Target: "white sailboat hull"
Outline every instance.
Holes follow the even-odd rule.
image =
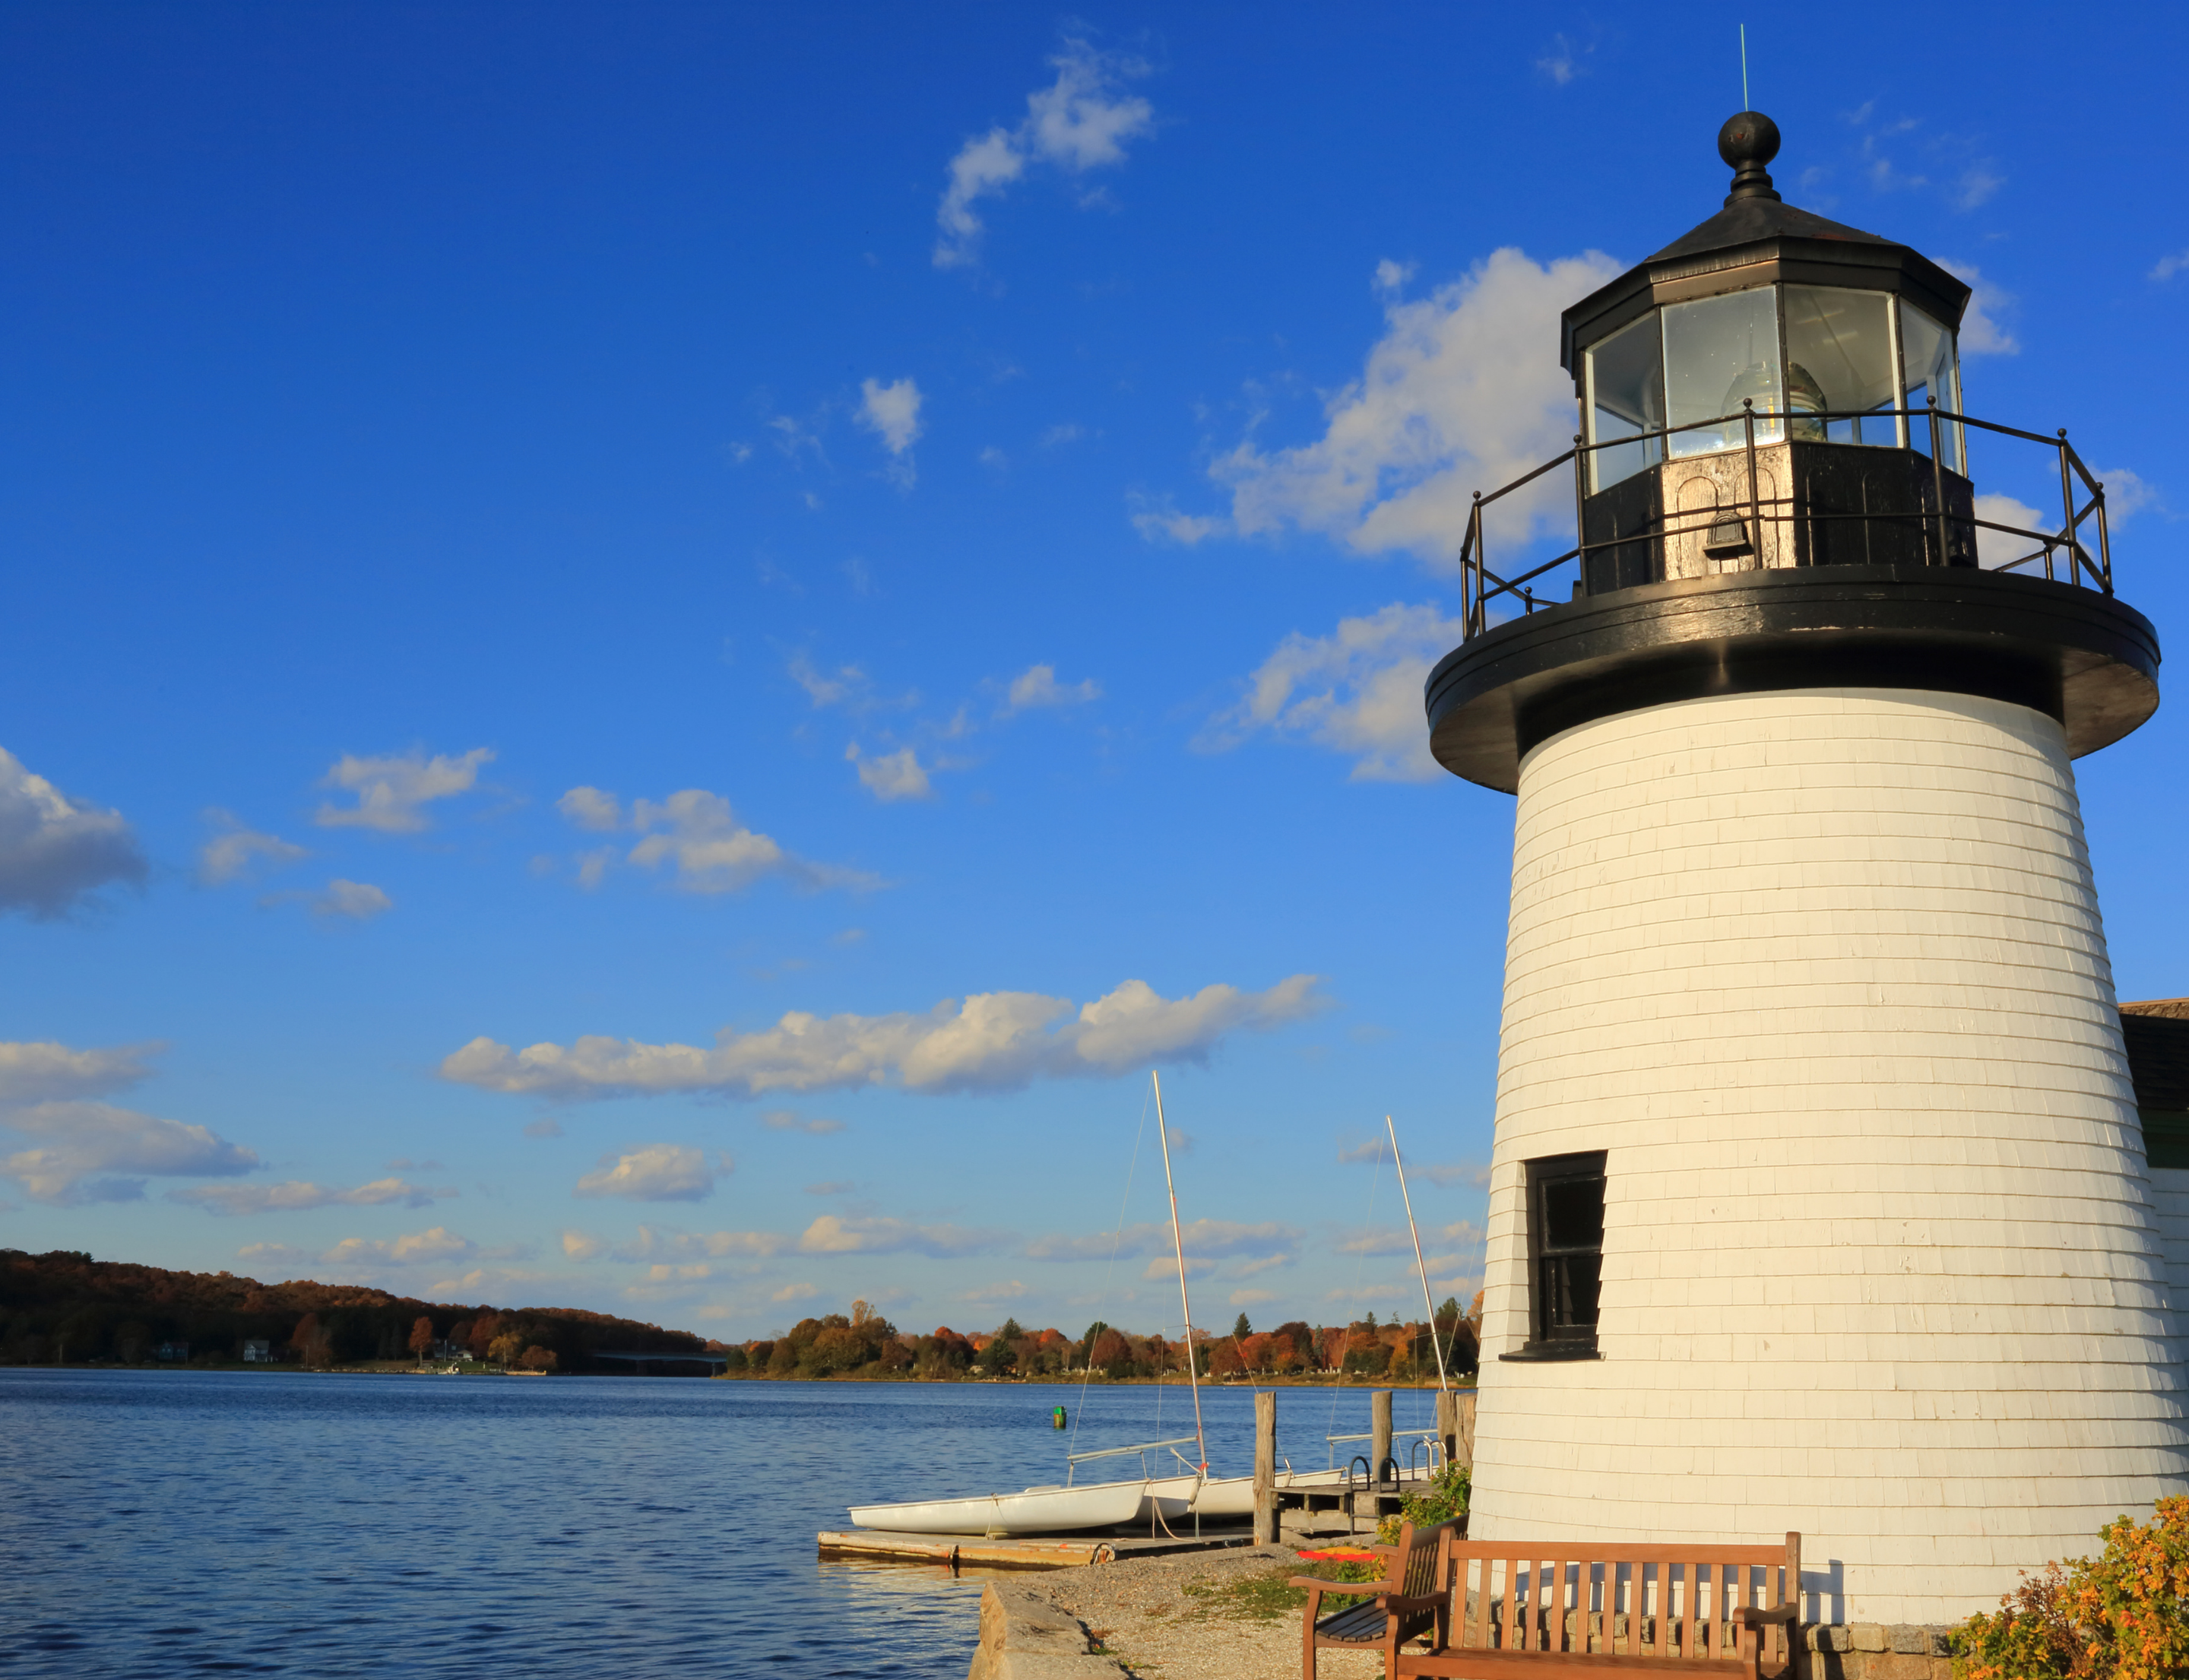
[[[1056,1533],[1118,1525],[1134,1521],[1142,1513],[1145,1483],[1137,1481],[1031,1489],[1020,1493],[849,1507],[852,1523],[862,1527],[902,1532],[993,1536]]]

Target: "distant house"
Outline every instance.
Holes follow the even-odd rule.
[[[274,1362],[270,1340],[264,1339],[251,1339],[244,1343],[242,1357],[245,1362],[264,1363]]]
[[[156,1355],[161,1361],[177,1362],[187,1362],[189,1357],[189,1343],[187,1340],[161,1342]]]

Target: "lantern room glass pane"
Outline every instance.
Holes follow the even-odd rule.
[[[1939,408],[1956,413],[1961,412],[1954,335],[1925,312],[1903,300],[1900,303],[1900,328],[1907,409],[1922,410],[1927,400],[1934,398]],[[1940,463],[1955,472],[1964,472],[1960,426],[1943,421],[1938,425]],[[1911,412],[1909,425],[1909,444],[1927,455],[1931,449],[1931,432],[1927,417]]]
[[[1660,461],[1664,440],[1637,435],[1664,427],[1665,397],[1660,326],[1654,311],[1587,352],[1588,443],[1612,445],[1591,451],[1590,489],[1601,490]]]
[[[1899,421],[1891,411],[1898,407],[1890,297],[1885,293],[1790,285],[1784,289],[1787,359],[1786,403],[1794,438],[1889,446],[1900,442]]]
[[[1730,416],[1724,424],[1675,432],[1670,440],[1674,457],[1699,455],[1744,445],[1746,433],[1740,417],[1744,399],[1751,401],[1757,418],[1754,436],[1758,444],[1779,442],[1783,436],[1781,387],[1776,288],[1761,287],[1694,302],[1669,305],[1663,311],[1668,422],[1674,428]]]

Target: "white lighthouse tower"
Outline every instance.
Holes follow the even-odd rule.
[[[1584,414],[1573,465],[1581,546],[1559,566],[1499,568],[1497,496],[1480,504],[1467,547],[1467,640],[1436,668],[1426,691],[1434,753],[1457,776],[1518,796],[1490,1196],[1472,1522],[1478,1539],[1803,1540],[1805,1620],[1935,1624],[1993,1606],[2021,1570],[2093,1550],[2101,1524],[2189,1487],[2189,1392],[2071,762],[2134,730],[2158,705],[2156,632],[2114,595],[2101,494],[2065,438],[1987,425],[1965,413],[1954,348],[1968,288],[1912,249],[1785,206],[1765,170],[1779,143],[1770,119],[1744,112],[1718,139],[1736,178],[1722,212],[1564,314],[1563,349]],[[2016,532],[1977,518],[1967,458],[1971,438],[1988,463],[2027,450],[2061,490],[2056,528]]]

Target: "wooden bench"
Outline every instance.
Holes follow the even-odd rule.
[[[1441,1587],[1451,1573],[1449,1550],[1462,1527],[1464,1519],[1417,1530],[1411,1524],[1402,1524],[1395,1546],[1369,1548],[1383,1558],[1383,1576],[1371,1582],[1334,1581],[1319,1577],[1293,1577],[1289,1584],[1309,1591],[1303,1624],[1303,1680],[1315,1680],[1319,1649],[1381,1649],[1388,1680],[1400,1644],[1433,1627],[1437,1645],[1444,1645],[1449,1629],[1451,1600]],[[1372,1594],[1369,1601],[1322,1616],[1320,1604],[1325,1594]]]
[[[1446,1615],[1430,1650],[1392,1654],[1388,1677],[1454,1677],[1466,1680],[1576,1680],[1626,1671],[1757,1680],[1790,1675],[1792,1641],[1800,1600],[1800,1535],[1789,1533],[1782,1547],[1451,1540],[1445,1544],[1441,1598],[1460,1608],[1456,1642]]]

